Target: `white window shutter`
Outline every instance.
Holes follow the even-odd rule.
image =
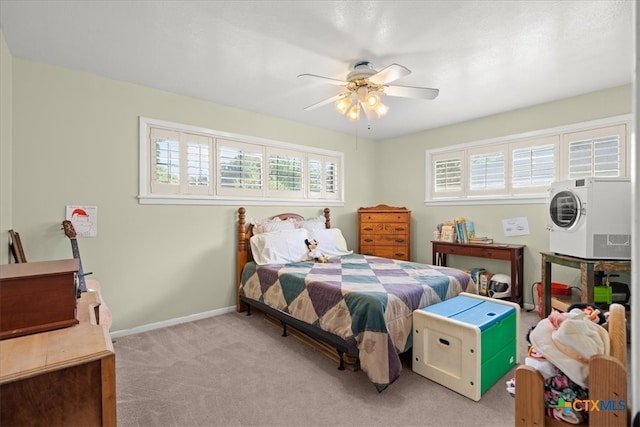
[[[150,180],[150,189],[152,193],[165,195],[170,194],[178,194],[180,190],[180,166],[181,162],[180,153],[180,132],[166,129],[150,127],[149,132],[149,146],[151,179]]]
[[[308,154],[307,158],[308,170],[308,177],[309,187],[307,197],[314,199],[320,198],[328,200],[339,200],[341,191],[339,179],[341,161],[338,157],[313,154]]]
[[[304,153],[283,149],[277,149],[269,148],[267,151],[267,157],[268,195],[273,196],[291,198],[302,198],[304,194],[304,169],[303,167]]]
[[[499,194],[506,192],[506,175],[508,164],[507,149],[507,145],[494,145],[489,147],[481,147],[468,150],[469,164],[467,169],[468,171],[468,195]]]
[[[510,144],[512,158],[511,165],[511,186],[513,194],[522,194],[540,192],[544,192],[552,182],[556,180],[559,138],[557,135],[546,137],[533,139]]]
[[[262,196],[264,192],[264,172],[263,168],[264,148],[258,145],[235,141],[222,139],[216,140],[218,158],[217,171],[217,194],[227,196],[247,197]]]
[[[625,124],[611,126],[570,133],[566,134],[563,141],[563,151],[567,159],[565,163],[567,167],[566,173],[569,179],[575,179],[593,176],[602,177],[617,177],[626,175],[626,155],[625,151],[627,130]]]
[[[182,180],[181,191],[182,194],[196,195],[213,195],[212,180],[212,164],[211,160],[212,150],[212,138],[206,136],[186,133],[182,133],[182,145],[186,161],[183,162],[182,176],[186,178]]]
[[[428,165],[430,165],[430,182],[427,187],[429,192],[428,198],[449,198],[462,196],[464,192],[463,172],[465,155],[464,151],[455,151],[457,152],[437,153],[433,153],[429,156]]]

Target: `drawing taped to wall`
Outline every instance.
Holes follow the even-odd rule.
[[[66,207],[66,219],[72,222],[77,237],[97,237],[97,221],[98,215],[97,206],[84,206],[72,205]]]
[[[504,235],[508,237],[511,236],[515,236],[526,235],[530,234],[528,221],[527,217],[518,217],[514,218],[504,219],[502,221]]]

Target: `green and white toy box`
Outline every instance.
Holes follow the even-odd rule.
[[[512,302],[490,298],[468,293],[461,293],[460,295],[442,302],[413,312],[413,348],[412,367],[413,371],[469,398],[476,401],[518,362],[518,338],[520,311],[520,306]]]

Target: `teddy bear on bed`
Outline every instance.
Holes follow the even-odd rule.
[[[329,257],[324,255],[317,249],[318,243],[315,239],[310,240],[305,238],[305,243],[308,249],[307,256],[307,260],[312,260],[321,263],[325,263],[329,261]]]

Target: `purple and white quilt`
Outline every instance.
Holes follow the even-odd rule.
[[[331,258],[328,263],[300,262],[281,265],[260,265],[250,262],[244,267],[241,283],[241,295],[256,300],[349,341],[355,342],[359,352],[360,366],[380,392],[399,377],[402,366],[399,354],[410,349],[412,344],[412,314],[414,310],[452,298],[462,292],[478,293],[476,286],[467,273],[457,269],[357,254]]]

